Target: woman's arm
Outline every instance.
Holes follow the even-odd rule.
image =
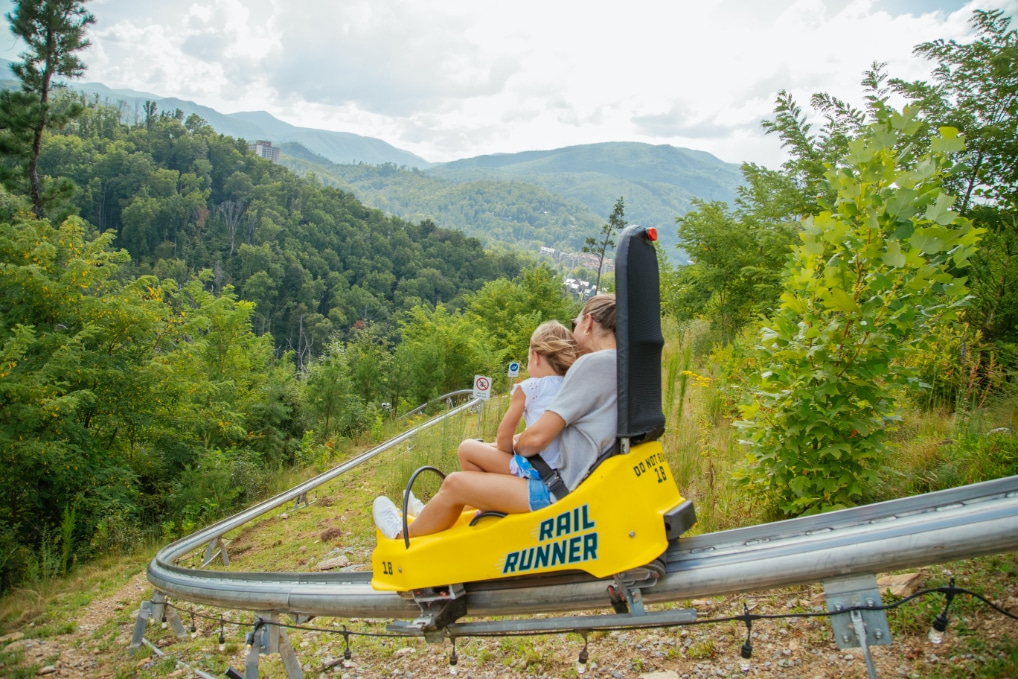
[[[515,452],[526,457],[529,457],[541,452],[567,426],[565,421],[560,415],[548,409],[535,424],[527,428],[517,439],[515,445]]]
[[[513,439],[523,414],[526,402],[526,396],[521,388],[516,388],[512,394],[509,408],[503,417],[498,428],[496,438],[496,448],[508,453],[513,453]]]

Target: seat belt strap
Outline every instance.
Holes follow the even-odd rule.
[[[549,489],[555,496],[556,500],[560,500],[569,494],[570,490],[562,480],[557,469],[553,469],[537,454],[528,458],[528,460],[540,475],[543,482],[547,485]]]

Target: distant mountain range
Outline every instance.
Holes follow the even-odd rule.
[[[742,179],[739,166],[721,161],[708,153],[662,145],[627,142],[607,142],[551,150],[484,156],[437,165],[425,171],[430,175],[459,182],[475,180],[479,177],[527,182],[586,206],[605,223],[617,198],[624,197],[626,220],[631,223],[658,227],[662,244],[671,259],[676,259],[678,239],[674,220],[688,211],[693,198],[731,202]]]
[[[578,251],[587,236],[596,236],[618,197],[624,197],[627,222],[658,227],[664,252],[675,262],[687,261],[679,246],[674,220],[688,211],[693,198],[731,202],[742,179],[738,165],[724,162],[707,153],[669,146],[627,142],[610,142],[539,151],[481,156],[436,165],[376,138],[353,134],[298,127],[284,122],[263,111],[225,114],[189,101],[130,90],[113,90],[99,83],[71,83],[71,87],[120,108],[127,123],[142,118],[145,101],[155,101],[160,111],[181,110],[185,116],[197,114],[222,134],[252,141],[265,140],[283,148],[283,162],[299,173],[315,173],[321,180],[351,191],[366,204],[410,220],[433,219],[439,226],[459,229],[488,243],[507,242],[531,249],[541,246]],[[11,63],[0,59],[0,73]]]
[[[299,143],[335,163],[364,163],[377,164],[390,163],[422,168],[431,164],[413,153],[395,147],[381,140],[349,133],[328,131],[294,126],[284,122],[263,111],[224,114],[194,102],[126,89],[112,89],[100,83],[70,82],[70,88],[94,96],[99,96],[99,100],[120,107],[126,122],[133,122],[142,119],[145,101],[156,101],[159,111],[173,111],[179,108],[186,116],[197,114],[212,126],[219,133],[249,141],[266,140],[274,143],[289,142]],[[0,59],[0,72],[10,79],[10,61]]]
[[[429,219],[441,227],[458,230],[477,238],[487,246],[503,243],[517,246],[524,250],[537,251],[542,245],[573,253],[580,251],[587,236],[596,233],[605,220],[582,203],[566,199],[535,184],[517,180],[477,178],[459,181],[433,176],[430,171],[387,164],[381,165],[347,165],[335,164],[296,143],[284,143],[280,162],[300,174],[315,174],[321,182],[352,192],[364,203],[414,222]]]
[[[706,153],[640,143],[612,142],[543,151],[479,157],[435,165],[423,170],[394,166],[337,165],[298,144],[284,144],[282,162],[300,173],[315,173],[324,181],[354,192],[363,202],[413,221],[429,217],[442,227],[459,229],[486,242],[515,242],[535,251],[541,245],[578,252],[587,236],[597,236],[618,197],[624,197],[627,222],[658,227],[661,243],[668,258],[678,263],[688,260],[679,248],[675,218],[687,212],[694,197],[731,202],[742,178],[738,166],[727,164]]]
[[[333,162],[340,163],[368,163],[373,164],[394,163],[411,167],[428,167],[429,163],[415,154],[395,147],[381,140],[349,133],[299,127],[288,124],[263,111],[223,114],[190,101],[161,97],[131,90],[115,90],[98,83],[73,83],[73,89],[99,96],[100,100],[121,105],[129,122],[132,116],[141,118],[145,101],[155,101],[160,111],[172,111],[179,108],[186,116],[197,114],[219,133],[249,141],[266,140],[274,143],[293,142],[301,144]]]

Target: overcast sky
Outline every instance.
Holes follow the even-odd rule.
[[[763,135],[759,122],[770,115],[777,91],[787,88],[805,105],[816,90],[858,102],[863,71],[875,60],[888,62],[891,75],[912,79],[929,77],[930,66],[910,54],[917,43],[940,38],[967,41],[972,9],[1004,8],[1012,17],[1018,13],[1018,0],[518,0],[499,2],[467,0],[92,0],[87,6],[98,20],[89,33],[92,45],[82,56],[89,68],[83,80],[190,100],[226,113],[262,109],[292,124],[374,136],[435,162],[485,154],[550,148],[605,141],[639,141],[705,150],[728,162],[754,161],[774,168],[784,159],[777,138]],[[0,39],[0,56],[15,60],[22,47],[11,38]],[[13,7],[9,0],[0,0],[5,14]]]

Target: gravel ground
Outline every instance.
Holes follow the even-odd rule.
[[[749,674],[739,672],[739,650],[745,639],[745,625],[734,622],[655,630],[592,633],[589,638],[589,658],[582,677],[665,679],[747,676],[771,679],[849,679],[869,677],[860,650],[838,650],[826,618],[796,619],[757,621],[753,628],[753,655]],[[454,669],[448,663],[449,643],[431,646],[417,640],[355,636],[351,641],[352,659],[343,661],[343,636],[320,631],[290,630],[290,637],[306,677],[430,679],[452,676],[469,679],[578,677],[577,655],[584,645],[578,634],[490,639],[462,639],[457,642],[458,664]],[[152,593],[141,572],[119,591],[80,609],[76,632],[33,640],[31,626],[0,638],[0,648],[5,654],[20,651],[20,664],[0,668],[0,676],[31,676],[30,665],[40,677],[190,677],[196,674],[145,649],[135,657],[126,653],[138,605]],[[992,666],[1009,654],[1018,659],[1018,623],[982,606],[969,606],[956,615],[943,644],[935,647],[926,638],[930,617],[924,609],[910,618],[892,619],[893,644],[872,649],[877,674],[881,679],[943,677],[1014,677],[1013,669],[993,670]],[[243,672],[243,629],[227,625],[226,651],[217,650],[218,621],[198,619],[199,633],[195,639],[179,640],[158,624],[151,624],[145,636],[165,653],[216,676],[223,676],[227,664]],[[701,620],[739,614],[745,605],[758,614],[819,611],[824,606],[821,586],[780,590],[756,597],[738,596],[691,602]],[[977,582],[959,580],[958,586],[1009,593],[998,605],[1018,611],[1018,586],[1013,575],[1016,555],[1005,556],[1007,567],[966,566]],[[315,619],[308,625],[335,631],[346,625],[352,631],[384,632],[384,621]],[[286,677],[278,655],[262,656],[260,677]],[[935,568],[916,577],[914,587],[945,576],[944,568]],[[249,620],[251,615],[228,611],[225,618]],[[198,615],[219,616],[218,610],[195,608]],[[189,612],[182,614],[185,626],[190,626]]]

